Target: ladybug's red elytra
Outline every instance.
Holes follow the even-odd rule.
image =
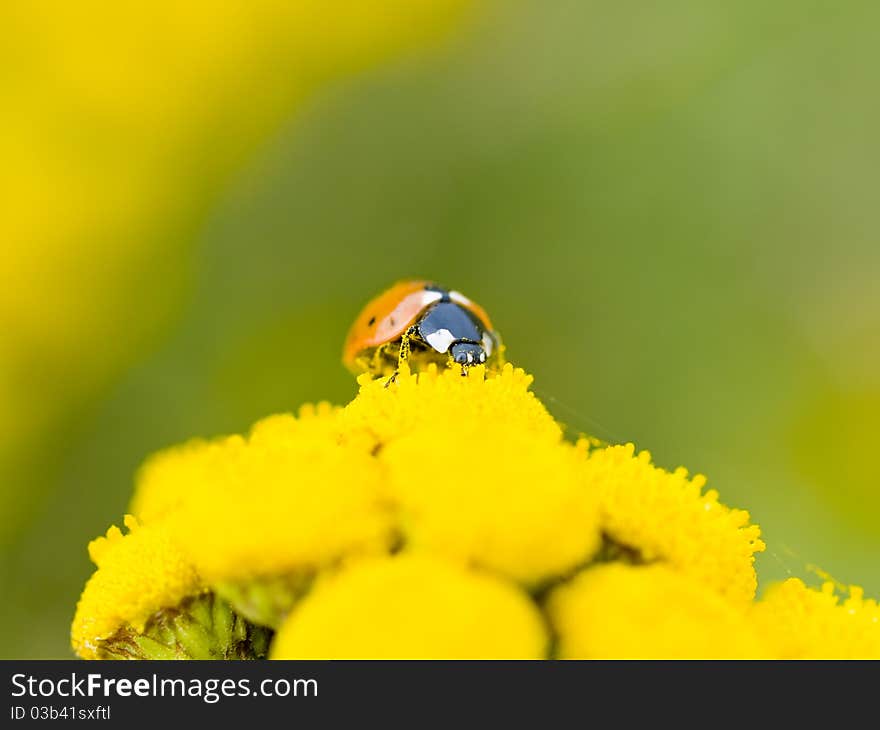
[[[395,375],[403,361],[418,370],[431,362],[461,366],[463,375],[469,366],[484,363],[494,367],[502,365],[503,348],[500,338],[484,309],[460,293],[426,280],[400,281],[369,302],[355,320],[348,334],[343,351],[343,363],[354,373],[370,372],[375,375]]]

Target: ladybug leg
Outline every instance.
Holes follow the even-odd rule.
[[[418,327],[413,325],[404,332],[401,337],[398,355],[398,366],[386,382],[385,387],[389,386],[397,380],[400,370],[400,366],[408,360],[411,350],[411,341],[413,337],[418,331]]]
[[[411,352],[411,341],[413,336],[417,334],[418,330],[417,326],[414,325],[406,330],[401,337],[398,358],[398,371],[401,364],[407,361]]]

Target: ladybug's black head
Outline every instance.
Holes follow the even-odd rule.
[[[456,363],[463,366],[467,366],[485,363],[487,358],[486,351],[482,345],[469,342],[457,342],[451,346],[449,351],[452,358]]]

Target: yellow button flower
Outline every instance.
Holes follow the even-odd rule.
[[[770,587],[763,599],[753,607],[753,620],[758,631],[779,657],[793,659],[880,659],[880,607],[875,600],[865,599],[861,588],[854,586],[849,588],[849,596],[843,600],[835,592],[835,585],[827,580],[819,590],[808,588],[801,579],[792,578]]]
[[[100,537],[89,543],[89,554],[98,569],[87,582],[77,607],[72,629],[72,647],[82,658],[98,658],[102,643],[127,626],[135,633],[142,633],[148,621],[160,610],[177,606],[186,598],[197,595],[205,589],[195,569],[169,536],[167,530],[159,528],[140,527],[136,519],[129,515],[123,524],[131,531],[125,536],[118,527],[112,526],[104,537]]]
[[[347,432],[363,430],[373,434],[377,444],[385,444],[414,430],[440,423],[459,428],[491,425],[492,429],[518,432],[535,441],[557,444],[562,436],[562,429],[545,407],[529,389],[534,377],[508,363],[496,377],[483,366],[471,367],[468,377],[461,378],[456,368],[439,370],[432,363],[423,373],[413,374],[404,363],[393,386],[388,388],[384,379],[372,379],[366,374],[358,377],[359,391],[357,398],[344,409],[344,427]]]
[[[559,654],[561,658],[701,659],[710,658],[758,658],[769,656],[746,619],[745,612],[693,579],[665,565],[633,566],[620,563],[611,563],[584,570],[569,583],[555,590],[548,600],[548,611],[559,638]]]
[[[383,498],[380,467],[363,442],[341,443],[332,428],[338,412],[323,407],[314,412],[307,410],[298,420],[288,415],[270,417],[256,424],[248,438],[233,436],[213,442],[193,443],[159,456],[144,471],[132,506],[135,514],[149,524],[165,524],[208,583],[299,572],[314,572],[352,554],[388,549],[394,540],[391,514]]]
[[[251,624],[233,612],[228,604],[207,590],[194,568],[164,527],[142,527],[132,515],[126,515],[124,523],[130,531],[126,536],[115,526],[89,544],[89,552],[98,569],[88,581],[78,604],[71,631],[72,648],[82,659],[243,659],[264,657],[267,653],[269,634],[264,628]]]
[[[420,555],[402,555],[355,565],[322,581],[294,611],[280,630],[273,643],[272,658],[281,659],[385,658],[458,659],[480,658],[517,659],[540,658],[545,655],[548,640],[540,613],[526,594],[510,583],[456,564]]]
[[[754,566],[754,554],[764,549],[759,527],[749,524],[748,512],[729,508],[719,502],[719,494],[714,490],[701,492],[707,480],[700,474],[688,480],[687,470],[680,468],[671,473],[652,465],[649,452],[635,453],[633,444],[592,450],[587,464],[588,482],[598,493],[602,509],[602,526],[607,535],[616,543],[635,550],[643,562],[662,560],[686,573],[701,584],[713,589],[735,601],[749,601],[754,597],[757,581]]]

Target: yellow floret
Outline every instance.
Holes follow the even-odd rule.
[[[740,607],[734,607],[713,591],[708,591],[696,580],[664,565],[632,566],[616,562],[585,569],[569,583],[557,588],[548,599],[548,612],[559,639],[560,658],[679,659],[713,658],[759,658],[767,655]]]
[[[792,578],[770,587],[763,598],[753,608],[752,617],[757,630],[780,657],[791,659],[880,659],[880,608],[876,600],[864,599],[862,589],[856,586],[849,587],[849,595],[843,602],[836,593],[832,582],[825,582],[820,590],[808,588],[800,579]]]
[[[124,522],[131,532],[125,536],[115,525],[107,531],[106,537],[100,537],[90,543],[88,552],[98,568],[87,583],[78,604],[71,632],[72,646],[79,656],[86,659],[97,658],[100,643],[109,638],[120,629],[128,627],[139,633],[143,631],[148,619],[161,609],[175,607],[188,597],[196,595],[204,589],[195,569],[162,527],[141,527],[135,518],[127,515]]]
[[[749,513],[720,504],[716,490],[702,491],[706,481],[701,474],[689,479],[686,470],[682,468],[670,473],[651,464],[650,456],[646,451],[635,456],[632,444],[591,451],[586,468],[588,483],[597,491],[602,509],[602,526],[607,535],[617,543],[635,549],[646,562],[662,560],[685,573],[705,587],[715,590],[732,600],[746,602],[754,597],[757,582],[754,567],[754,554],[764,549],[758,525],[749,525]]]
[[[464,427],[515,431],[532,440],[558,444],[562,436],[562,430],[539,400],[529,390],[533,377],[507,363],[500,373],[487,372],[484,366],[471,367],[466,378],[462,377],[458,368],[437,369],[433,364],[424,372],[413,375],[404,364],[394,384],[386,388],[386,379],[371,379],[369,375],[359,377],[360,390],[356,398],[346,407],[343,415],[344,427],[347,432],[364,431],[373,434],[378,444],[384,444],[426,426],[443,424],[452,429]],[[426,454],[432,450],[426,443]]]
[[[372,560],[350,567],[320,582],[313,591],[291,614],[276,636],[271,657],[277,659],[312,658],[378,658],[462,659],[541,658],[546,652],[547,638],[540,614],[527,595],[510,583],[456,564],[421,555],[402,555],[394,557]]]

